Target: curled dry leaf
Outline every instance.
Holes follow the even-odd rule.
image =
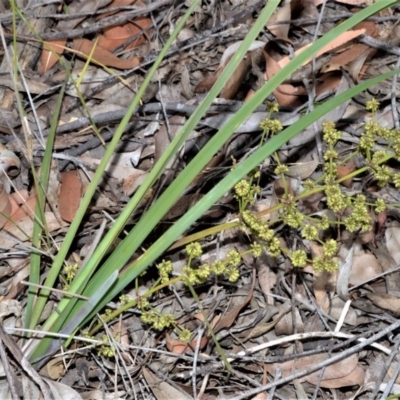
[[[394,296],[389,294],[381,293],[377,294],[373,293],[367,293],[366,296],[377,306],[381,308],[389,311],[393,313],[396,318],[400,317],[400,298]]]
[[[288,176],[295,179],[299,179],[303,180],[309,178],[314,171],[318,167],[319,163],[318,159],[316,159],[306,162],[300,162],[293,165],[289,167],[289,171],[285,174]]]
[[[321,49],[315,56],[316,57],[331,51],[363,34],[365,34],[365,29],[358,29],[356,30],[351,30],[344,33],[340,35],[331,42],[326,46]],[[289,63],[292,57],[286,56],[279,61],[280,68],[282,68]],[[309,44],[295,51],[295,55],[299,54],[311,45]],[[311,61],[311,57],[310,59],[306,61],[303,65],[304,65]]]
[[[16,225],[20,225],[23,220],[30,221],[32,222],[33,216],[35,211],[36,203],[36,197],[37,196],[33,195],[21,203],[16,203],[15,201],[16,195],[10,198],[13,206],[12,215],[4,226],[3,229],[9,232],[13,229],[17,229]],[[26,240],[26,237],[22,236],[20,240]],[[21,233],[18,235],[21,236]]]
[[[287,83],[282,83],[278,88],[273,91],[273,93],[279,105],[283,107],[295,107],[301,105],[302,101],[300,101],[299,96],[308,94],[303,87],[299,86],[296,87],[292,85]],[[264,52],[266,62],[266,66],[265,79],[268,80],[270,79],[278,72],[283,68],[277,59],[282,57],[274,52],[274,47],[271,43],[267,43],[265,47]]]
[[[322,380],[320,379],[321,371],[317,371],[313,373],[300,378],[300,382],[306,381],[316,386],[320,382],[320,386],[326,388],[338,388],[353,385],[362,385],[364,381],[365,372],[362,368],[358,366],[358,355],[355,354],[325,368]],[[275,374],[276,368],[280,366],[282,373],[282,377],[284,378],[298,371],[304,370],[324,361],[330,357],[330,355],[326,353],[309,356],[279,364],[270,365],[266,365],[266,370],[272,374]]]
[[[59,205],[59,211],[62,219],[68,222],[72,222],[79,207],[82,191],[82,183],[80,177],[79,172],[75,170],[71,171],[68,171],[61,173],[61,179],[59,195],[58,199]]]
[[[104,29],[104,35],[98,37],[98,45],[103,48],[107,50],[112,51],[116,49],[120,46],[130,38],[139,34],[152,24],[151,19],[147,18],[141,18],[134,21],[134,23],[128,23],[121,26],[111,27]],[[143,33],[132,42],[126,47],[126,50],[136,48],[142,44],[146,41],[146,37]],[[147,30],[147,35],[151,35],[151,30]]]
[[[251,44],[246,59],[241,62],[226,84],[221,94],[221,97],[228,99],[233,97],[241,83],[241,78],[251,65],[251,56],[249,53],[259,48],[263,47],[265,43],[260,41],[256,41]],[[219,77],[230,60],[242,43],[242,41],[238,41],[227,48],[221,58],[220,64],[215,72],[202,80],[194,89],[194,93],[204,93],[209,91]]]
[[[142,368],[142,373],[148,385],[151,389],[154,395],[157,400],[169,400],[174,399],[185,400],[189,400],[193,398],[182,391],[175,388],[166,382],[155,375],[146,368]]]
[[[113,67],[119,69],[132,69],[140,64],[140,58],[134,56],[130,58],[126,59],[120,59],[110,52],[100,47],[91,41],[86,39],[75,39],[73,42],[73,49],[78,53],[76,54],[86,59],[92,54],[91,58],[90,60],[96,63],[102,64],[109,67]],[[96,46],[94,50],[93,51],[93,46]]]
[[[59,58],[63,53],[66,48],[66,39],[59,39],[61,40],[47,41],[43,42],[43,49],[41,54],[41,58],[39,66],[38,72],[41,76],[45,72],[52,68],[57,62]]]
[[[109,0],[94,0],[90,1],[74,1],[68,6],[68,10],[71,15],[76,14],[84,15],[77,18],[67,19],[59,21],[56,28],[58,32],[68,31],[75,28],[78,24],[86,18],[84,13],[94,11],[105,6],[109,3]],[[66,39],[62,39],[58,40],[43,42],[43,49],[41,55],[38,72],[41,75],[55,65],[66,48]]]
[[[350,285],[357,285],[372,279],[376,276],[382,273],[382,268],[379,263],[376,257],[372,254],[356,254],[353,259],[352,267],[349,280]]]

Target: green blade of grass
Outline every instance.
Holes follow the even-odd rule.
[[[52,155],[59,116],[61,112],[62,103],[67,81],[64,81],[56,102],[54,112],[52,117],[44,155],[40,172],[40,178],[38,178],[32,165],[32,172],[35,178],[37,191],[37,200],[32,238],[32,246],[36,248],[41,248],[41,237],[43,228],[46,224],[44,213],[48,183],[52,159]],[[37,286],[31,286],[29,289],[25,317],[25,327],[29,329],[34,329],[31,325],[32,320],[38,320],[41,316],[36,314],[38,310],[34,306],[37,293]],[[41,254],[37,252],[32,252],[31,257],[29,281],[35,284],[40,284],[40,272]]]

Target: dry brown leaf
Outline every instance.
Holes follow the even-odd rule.
[[[98,9],[103,7],[109,3],[109,0],[93,0],[91,1],[73,1],[68,7],[69,14],[79,14],[83,15],[79,17],[70,19],[64,19],[58,22],[56,29],[59,32],[68,31],[74,28],[86,18],[84,15],[85,12],[95,11]],[[60,55],[62,55],[66,47],[66,39],[61,39],[57,40],[44,42],[38,71],[40,75],[48,70],[57,63]]]
[[[70,171],[66,171],[61,173],[61,178],[59,196],[58,195],[59,210],[61,217],[64,221],[72,222],[79,207],[82,193],[82,183],[80,177],[79,172],[75,170]]]
[[[286,21],[291,21],[291,0],[285,0],[282,7],[278,8],[276,12],[272,15],[268,22],[270,24],[277,22]],[[274,25],[269,25],[268,28],[269,31],[278,38],[285,40],[289,39],[288,38],[288,34],[290,26],[290,22],[284,23]]]
[[[266,262],[259,262],[258,265],[258,279],[261,290],[265,293],[271,293],[271,292],[274,286],[275,287],[277,280],[277,276],[275,272],[271,269],[269,264]],[[267,300],[269,304],[273,305],[274,301],[272,297],[268,296]]]
[[[184,354],[189,347],[190,349],[190,345],[186,342],[177,339],[173,339],[169,333],[166,333],[166,346],[168,350],[169,351],[175,354]]]
[[[317,57],[325,53],[329,52],[346,43],[365,33],[365,29],[354,30],[348,31],[340,35],[331,42],[317,53],[314,57]],[[291,59],[288,55],[279,61],[280,68],[282,68],[290,62]],[[303,51],[311,45],[309,44],[299,49],[294,54],[297,55]],[[312,60],[311,58],[302,64],[305,65]]]
[[[293,317],[292,313],[286,313],[277,323],[275,327],[275,334],[278,336],[286,335],[290,335],[294,333],[296,327],[296,333],[304,333],[304,324],[302,320],[301,316],[297,308],[295,308],[295,318],[296,326],[293,322]]]
[[[103,35],[99,36],[98,41],[98,45],[103,48],[107,50],[112,51],[116,49],[120,46],[130,38],[138,34],[144,30],[153,23],[150,18],[141,18],[134,21],[134,23],[128,23],[121,26],[106,28]],[[142,34],[126,47],[126,50],[135,48],[143,44],[146,40],[146,36]],[[146,35],[151,35],[152,31],[148,30]]]
[[[381,293],[377,294],[373,293],[367,293],[366,296],[377,306],[381,308],[389,311],[393,313],[395,317],[399,317],[400,315],[400,298],[394,296],[389,294]]]
[[[165,214],[164,220],[169,220],[174,219],[179,217],[185,213],[189,210],[189,208],[193,207],[196,202],[200,200],[203,196],[203,195],[199,193],[195,193],[193,194],[185,195],[181,196],[171,208],[166,215]]]
[[[134,56],[130,58],[126,59],[120,59],[110,52],[100,47],[95,45],[92,41],[85,39],[74,39],[73,44],[73,48],[77,53],[80,56],[86,59],[92,54],[90,61],[97,63],[102,64],[106,66],[121,69],[132,69],[140,64],[140,58]],[[96,46],[94,50],[93,51],[93,46]]]
[[[243,71],[247,71],[251,64],[251,52],[265,46],[265,43],[260,41],[253,42],[248,51],[246,58],[242,61],[226,84],[221,94],[221,97],[228,98],[232,98],[237,89],[241,83],[241,81],[239,82],[240,77],[243,76]],[[220,64],[215,72],[202,80],[194,89],[194,93],[204,93],[210,90],[232,57],[240,46],[243,41],[238,41],[227,48],[221,58]]]
[[[36,196],[33,195],[28,199],[24,202],[20,204],[17,204],[17,208],[12,214],[10,218],[4,226],[3,229],[11,233],[11,229],[15,229],[17,227],[14,225],[19,225],[25,219],[32,222],[32,219],[35,212],[36,202]],[[24,235],[23,240],[28,240]],[[12,200],[16,199],[13,196]],[[21,232],[20,234],[18,237],[21,237]]]
[[[357,285],[362,283],[373,278],[378,274],[382,273],[382,268],[379,263],[375,256],[371,254],[358,254],[353,257],[351,273],[350,274],[349,283],[352,285]]]
[[[294,195],[294,191],[292,187],[292,181],[293,180],[289,179],[282,180],[282,178],[279,178],[275,180],[273,187],[273,194],[275,195],[277,199],[281,200],[283,195],[287,193],[292,196]]]
[[[184,400],[188,400],[192,399],[192,397],[181,391],[175,388],[166,382],[155,375],[146,368],[142,368],[142,373],[148,385],[152,389],[153,393],[157,400],[168,400],[175,399]]]
[[[301,103],[299,96],[307,94],[306,90],[302,87],[299,86],[297,87],[287,83],[282,83],[273,93],[279,105],[283,107],[295,107],[300,105]],[[283,67],[279,64],[281,63],[274,58],[279,56],[274,53],[273,44],[268,43],[265,47],[264,53],[266,62],[266,66],[265,79],[269,80]]]
[[[61,40],[47,41],[43,43],[43,49],[41,54],[41,58],[39,67],[38,72],[41,75],[47,71],[51,68],[56,64],[58,60],[60,55],[62,55],[65,49],[66,39],[59,39]]]
[[[358,355],[354,354],[338,362],[328,366],[325,368],[323,378],[320,383],[321,387],[328,388],[338,388],[353,385],[363,385],[365,371],[360,367],[358,367]],[[266,368],[269,373],[274,374],[278,365],[281,369],[283,379],[284,378],[298,371],[304,370],[324,361],[330,357],[328,353],[309,356],[279,364],[270,365],[266,364]],[[317,371],[301,378],[300,377],[300,382],[306,381],[316,385],[319,381],[321,371]]]
[[[47,362],[40,372],[42,376],[48,377],[49,378],[53,380],[57,380],[64,376],[66,372],[65,366],[63,362],[63,357],[60,356],[58,357],[53,358]]]
[[[131,196],[144,181],[147,177],[148,173],[138,170],[135,170],[135,172],[131,174],[125,179],[122,187],[124,192],[127,196]],[[149,193],[151,193],[150,190]]]
[[[348,66],[348,70],[350,75],[354,81],[358,81],[358,77],[365,61],[376,53],[376,50],[362,43],[358,43],[354,44],[348,44],[348,48],[332,58],[327,65],[322,68],[321,72],[326,72],[343,68],[344,66]],[[378,36],[378,30],[376,24],[372,21],[363,21],[353,28],[356,30],[359,29],[365,29],[365,34],[375,38]]]
[[[215,334],[216,333],[225,328],[229,328],[233,323],[242,309],[249,303],[253,295],[254,288],[255,282],[255,275],[253,272],[253,281],[248,293],[244,301],[237,305],[235,305],[226,312],[217,323],[214,329]]]
[[[304,162],[299,162],[295,164],[290,166],[288,172],[285,174],[288,176],[295,179],[299,179],[303,180],[309,178],[318,166],[319,164],[319,159],[315,159],[310,161]]]

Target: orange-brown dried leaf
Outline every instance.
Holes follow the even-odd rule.
[[[60,55],[62,55],[65,49],[66,39],[59,39],[61,40],[56,40],[49,42],[44,42],[41,57],[38,73],[41,75],[47,71],[51,68],[56,64],[58,60]]]
[[[71,222],[75,216],[80,204],[81,195],[82,191],[82,183],[80,177],[79,172],[75,170],[71,171],[66,171],[61,174],[61,181],[59,195],[59,210],[61,218],[65,221]]]
[[[34,195],[21,204],[19,204],[18,208],[12,214],[10,218],[4,226],[3,229],[8,230],[16,225],[18,225],[23,219],[28,218],[26,217],[32,218],[35,212],[36,202],[36,196]]]
[[[301,87],[296,87],[292,85],[287,83],[282,83],[278,88],[273,91],[273,93],[279,105],[283,107],[296,107],[302,104],[299,98],[300,95],[305,95],[306,93],[305,89]],[[266,66],[265,79],[270,80],[276,73],[280,71],[282,67],[276,59],[278,56],[274,53],[272,48],[267,44],[264,53],[266,61]]]
[[[340,35],[331,42],[326,46],[321,49],[315,56],[316,57],[326,53],[334,50],[346,43],[365,33],[365,29],[358,29],[349,31],[348,31]],[[279,60],[279,65],[281,69],[291,61],[291,57],[286,56]],[[295,55],[299,54],[310,46],[312,44],[309,44],[295,51]],[[302,65],[305,65],[313,59],[311,57],[309,60],[305,61]]]
[[[117,57],[110,52],[98,46],[93,50],[94,43],[89,40],[85,39],[75,39],[73,42],[73,48],[77,53],[80,56],[86,59],[92,54],[91,61],[99,63],[104,65],[108,67],[113,67],[119,69],[130,69],[134,68],[140,64],[140,58],[136,57],[132,57],[128,59],[121,59]]]
[[[169,333],[166,333],[166,346],[169,351],[175,354],[181,354],[185,353],[186,350],[190,348],[190,345],[186,342],[177,339],[173,339]]]
[[[107,50],[112,52],[124,43],[130,38],[144,31],[147,27],[151,25],[152,23],[151,19],[147,18],[141,18],[134,21],[134,23],[128,23],[121,26],[106,28],[103,35],[99,36],[98,41],[98,45]],[[125,49],[132,49],[138,47],[146,41],[146,35],[141,34],[131,43]],[[147,34],[148,36],[153,32],[148,29]]]

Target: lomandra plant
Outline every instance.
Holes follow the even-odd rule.
[[[129,284],[158,259],[162,258],[165,251],[229,190],[258,165],[289,140],[308,126],[344,102],[379,82],[389,78],[400,71],[394,71],[363,82],[317,107],[310,113],[302,117],[293,125],[271,138],[248,158],[240,163],[223,179],[159,238],[141,256],[127,264],[148,236],[208,162],[230,138],[232,134],[273,91],[295,71],[335,38],[370,16],[398,2],[393,0],[383,0],[364,9],[333,29],[297,56],[263,86],[256,93],[217,133],[169,186],[147,212],[143,214],[126,237],[106,259],[105,256],[133,213],[141,203],[146,194],[160,176],[172,158],[180,149],[189,135],[204,115],[212,102],[218,95],[278,5],[280,1],[270,0],[262,11],[241,45],[211,90],[177,135],[151,172],[105,235],[86,264],[81,266],[69,288],[70,296],[65,296],[41,328],[44,336],[40,341],[32,339],[26,347],[26,355],[33,362],[41,363],[59,347],[59,343],[45,336],[45,332],[68,335],[85,326],[108,302],[117,297]],[[26,316],[26,327],[32,329],[36,327],[49,296],[50,290],[55,284],[92,198],[125,128],[156,70],[188,18],[200,1],[195,1],[181,20],[152,67],[114,135],[82,201],[80,207],[54,260],[42,290],[37,293],[32,290],[29,299],[29,312]],[[32,276],[32,281],[37,281],[38,276]],[[75,295],[85,296],[78,300]]]

